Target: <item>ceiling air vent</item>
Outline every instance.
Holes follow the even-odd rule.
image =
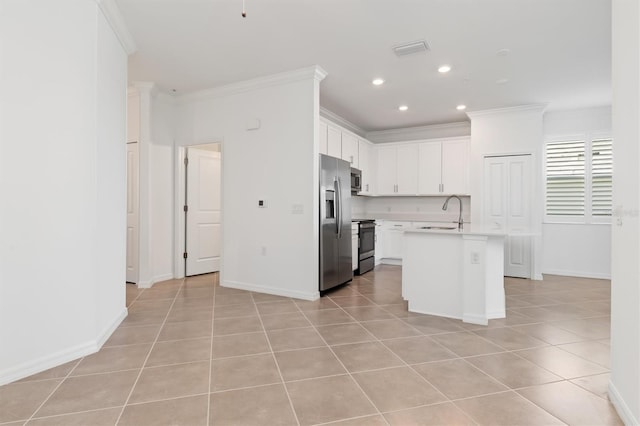
[[[419,40],[417,41],[409,42],[394,46],[393,49],[394,53],[398,56],[404,56],[421,52],[426,52],[430,49],[425,40]]]

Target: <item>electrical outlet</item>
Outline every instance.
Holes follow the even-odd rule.
[[[267,206],[266,200],[258,200],[258,207],[261,208],[266,208]]]
[[[480,262],[480,254],[477,252],[471,252],[471,264],[479,264]]]
[[[291,210],[292,214],[296,214],[300,215],[304,213],[304,208],[303,204],[293,204]]]

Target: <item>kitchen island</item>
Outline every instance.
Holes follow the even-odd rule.
[[[408,311],[459,319],[469,323],[487,325],[489,319],[505,318],[505,298],[503,281],[504,263],[504,233],[471,228],[461,230],[439,229],[435,227],[431,229],[411,229],[404,232],[404,244],[402,268],[402,296],[408,303]]]

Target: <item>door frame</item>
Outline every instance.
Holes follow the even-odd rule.
[[[222,138],[207,142],[186,145],[176,146],[175,158],[176,158],[174,173],[175,190],[174,209],[174,275],[176,279],[184,278],[186,272],[185,261],[183,257],[186,239],[185,227],[184,202],[186,194],[186,170],[184,162],[189,147],[195,148],[202,145],[207,145],[216,143],[220,144],[221,164],[220,194],[221,198],[221,236],[220,259],[220,283],[224,273],[224,189],[224,144]]]
[[[135,254],[135,281],[127,281],[125,278],[125,282],[135,284],[137,287],[140,282],[140,200],[140,145],[138,141],[127,141],[125,145],[125,154],[127,157],[127,166],[128,166],[128,158],[129,146],[135,145],[137,165],[136,163],[135,188],[136,196],[134,200],[135,208],[137,212],[137,218],[135,226],[135,242],[134,246]],[[128,172],[128,167],[127,167],[126,176],[127,192],[128,192],[131,177]],[[129,246],[128,241],[126,241],[126,256],[128,256],[130,247]],[[126,228],[129,226],[128,212],[127,211]],[[129,194],[127,193],[127,203]]]

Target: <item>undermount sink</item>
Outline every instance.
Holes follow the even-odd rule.
[[[419,228],[419,229],[434,230],[455,230],[456,228],[457,227],[445,226],[424,226]]]

